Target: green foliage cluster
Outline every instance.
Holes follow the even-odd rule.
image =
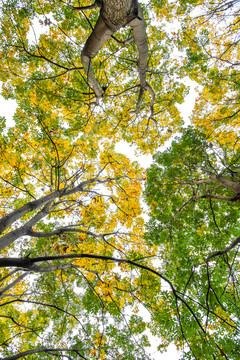
[[[239,270],[239,259],[238,250],[240,241],[238,224],[239,220],[239,194],[234,192],[231,185],[239,184],[239,150],[230,150],[208,141],[205,135],[190,127],[183,131],[182,135],[174,140],[170,148],[154,155],[154,161],[147,173],[147,184],[145,192],[145,197],[151,209],[150,219],[145,239],[152,245],[157,246],[158,255],[161,259],[160,272],[173,283],[176,292],[171,295],[177,301],[169,306],[176,315],[173,328],[177,334],[179,347],[185,340],[189,346],[189,351],[185,352],[186,358],[218,358],[220,352],[230,359],[237,358],[239,344],[239,301],[238,292]],[[167,337],[173,338],[168,332],[168,323],[165,323]],[[184,301],[179,302],[178,293],[182,296]]]

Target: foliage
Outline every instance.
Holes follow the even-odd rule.
[[[240,241],[238,225],[239,219],[239,149],[227,150],[219,145],[207,141],[206,136],[193,129],[189,128],[183,132],[182,136],[174,141],[169,149],[158,153],[154,157],[154,163],[148,171],[145,195],[148,203],[151,208],[151,215],[146,236],[147,242],[158,246],[158,255],[162,261],[158,271],[169,279],[177,292],[171,296],[179,302],[177,295],[181,295],[186,302],[176,306],[172,299],[170,307],[175,315],[174,324],[176,346],[181,347],[185,341],[189,347],[189,353],[185,352],[185,358],[207,358],[218,357],[220,353],[228,359],[237,359],[239,344],[239,309],[240,303],[238,293],[239,265],[239,245]],[[165,324],[166,332],[169,324]]]
[[[186,56],[181,70],[188,76],[199,84],[201,88],[201,93],[195,104],[194,114],[192,118],[193,123],[205,131],[212,140],[217,139],[223,144],[227,144],[230,148],[233,143],[238,146],[239,128],[239,20],[239,5],[238,1],[229,1],[215,0],[213,1],[181,1],[177,10],[184,16],[186,10],[189,14],[182,22],[182,29],[179,33],[176,40],[180,49],[184,49]]]
[[[146,4],[141,3],[146,21],[149,50],[147,78],[156,95],[152,114],[149,107],[151,100],[149,92],[144,93],[140,111],[136,114],[139,89],[137,70],[137,50],[127,26],[119,31],[107,42],[93,61],[96,77],[105,90],[104,95],[96,105],[81,62],[81,51],[98,17],[98,9],[75,11],[74,6],[82,7],[90,5],[91,1],[31,0],[1,0],[0,44],[2,97],[16,100],[17,106],[11,128],[4,117],[0,116],[0,233],[0,285],[0,343],[2,359],[47,359],[51,358],[88,359],[154,359],[174,341],[183,359],[239,359],[239,235],[238,231],[239,213],[239,71],[239,14],[238,1],[150,1]],[[146,174],[138,163],[115,151],[115,143],[125,140],[140,154],[153,153],[175,133],[179,133],[169,148],[154,155],[154,163]],[[193,127],[184,130],[179,108],[189,91],[185,79],[191,79],[197,84],[198,94],[191,120]],[[146,229],[142,193],[145,179],[145,198],[149,208],[149,221]],[[157,355],[152,354],[150,333],[158,342]]]

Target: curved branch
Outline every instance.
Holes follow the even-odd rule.
[[[94,92],[96,96],[97,100],[103,95],[103,91],[100,87],[98,82],[93,72],[92,64],[91,59],[95,57],[106,41],[110,38],[113,33],[107,26],[104,21],[100,13],[100,15],[91,34],[87,40],[81,53],[81,58],[83,67],[87,76],[87,79]]]
[[[142,100],[144,91],[147,90],[150,92],[151,100],[150,106],[151,110],[151,118],[153,115],[153,107],[155,100],[155,94],[152,88],[146,81],[146,75],[148,55],[148,50],[147,37],[145,23],[142,9],[138,4],[138,16],[129,23],[130,26],[133,32],[134,41],[138,49],[139,58],[138,65],[138,69],[140,80],[140,90],[136,108],[137,113],[140,109],[140,107]]]
[[[54,351],[57,352],[67,351],[68,352],[74,352],[85,351],[89,349],[87,348],[78,349],[70,348],[49,348],[41,347],[43,348],[39,348],[25,351],[15,355],[8,357],[1,358],[0,360],[15,360],[19,359],[28,355],[35,354],[39,353],[46,352],[46,353]],[[82,356],[85,360],[86,358]]]
[[[145,89],[149,91],[152,99],[150,104],[151,112],[151,118],[153,115],[153,105],[155,101],[155,94],[151,86],[146,81],[146,74],[148,55],[148,48],[146,31],[143,11],[136,0],[128,2],[130,3],[130,9],[122,9],[121,6],[117,6],[122,10],[121,15],[116,15],[113,8],[110,3],[104,2],[99,16],[95,26],[91,34],[87,40],[81,53],[82,64],[87,76],[87,79],[96,96],[96,103],[98,104],[101,97],[104,92],[101,88],[93,72],[91,59],[95,57],[106,41],[118,30],[127,24],[129,24],[132,30],[134,41],[138,49],[139,56],[138,69],[140,80],[140,90],[136,108],[137,113],[139,111]],[[123,16],[122,11],[124,14],[124,10],[126,10],[125,16]],[[93,3],[90,8],[95,7]],[[114,19],[109,18],[113,16]]]
[[[40,53],[40,49],[41,50],[38,46],[38,51],[40,55],[35,54],[30,52],[26,47],[24,43],[22,41],[22,46],[16,45],[14,46],[17,48],[23,49],[27,55],[31,56],[32,57],[42,59],[55,66],[64,70],[66,70],[66,72],[76,70],[82,70],[82,67],[73,67],[69,68],[54,61],[48,58],[44,55]]]
[[[231,190],[236,194],[240,193],[240,182],[238,182],[228,179],[223,176],[219,174],[216,175],[212,173],[212,172],[205,168],[202,168],[203,171],[207,173],[212,181],[215,181],[221,184],[225,187]]]
[[[0,306],[3,307],[10,304],[14,303],[29,304],[40,305],[48,308],[52,308],[56,310],[72,317],[77,323],[81,324],[81,323],[77,317],[77,316],[66,310],[65,310],[54,304],[46,303],[39,301],[35,301],[27,299],[25,300],[17,298],[18,299],[11,300],[1,304]]]
[[[79,7],[75,6],[71,7],[75,10],[87,10],[92,9],[97,7],[100,8],[102,7],[102,1],[100,0],[94,0],[96,1],[92,4],[87,6]]]
[[[81,254],[69,254],[65,255],[47,256],[43,256],[32,258],[26,257],[28,258],[0,258],[0,267],[12,267],[14,266],[24,268],[27,270],[32,270],[32,266],[36,263],[46,261],[60,260],[67,259],[72,259],[83,258],[94,259],[117,262],[118,263],[123,263],[131,265],[151,272],[158,276],[168,283],[171,288],[175,291],[171,282],[161,274],[157,271],[145,265],[139,264],[134,261],[126,259],[121,259],[109,256],[99,255],[87,254],[83,253]]]
[[[24,330],[29,330],[34,333],[38,336],[37,331],[38,330],[40,329],[35,330],[34,328],[24,325],[15,320],[12,316],[0,314],[0,318],[5,318],[10,320],[16,325],[21,328],[26,329]]]
[[[212,259],[217,256],[225,254],[234,248],[239,244],[240,244],[240,237],[237,238],[228,246],[223,250],[218,251],[211,254],[207,257],[206,262],[207,263]]]
[[[171,281],[167,279],[167,278],[157,271],[147,266],[128,259],[121,259],[109,256],[88,254],[67,254],[69,255],[48,256],[44,256],[32,258],[0,258],[0,267],[6,267],[19,266],[29,271],[34,271],[35,263],[46,261],[69,259],[85,258],[98,260],[111,261],[118,263],[123,263],[128,264],[133,266],[150,272],[159,277],[163,280],[168,284],[176,299],[181,301],[188,309],[192,315],[202,331],[205,333],[205,331],[195,313],[188,304],[183,298],[179,296]]]

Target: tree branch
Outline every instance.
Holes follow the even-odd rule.
[[[102,1],[100,0],[94,0],[96,1],[92,4],[87,6],[79,7],[75,6],[71,7],[75,10],[87,10],[92,9],[97,7],[100,8],[102,7]]]
[[[198,199],[203,199],[207,198],[219,200],[223,201],[232,202],[236,202],[240,200],[240,194],[238,194],[234,196],[230,197],[214,194],[205,194],[203,195],[202,195],[195,197],[196,201]]]
[[[49,261],[66,259],[70,259],[85,258],[98,260],[111,261],[118,263],[125,263],[152,273],[159,277],[163,280],[169,285],[172,292],[176,299],[176,301],[179,300],[185,305],[192,315],[202,331],[205,333],[205,331],[196,315],[192,309],[188,304],[183,298],[179,296],[171,281],[167,279],[167,278],[157,271],[147,266],[128,259],[121,259],[109,256],[98,255],[88,254],[67,254],[69,255],[48,256],[44,256],[32,258],[0,258],[0,267],[9,267],[16,266],[24,268],[29,271],[34,271],[34,265],[38,262]]]
[[[0,250],[4,249],[17,239],[22,236],[27,235],[28,231],[39,221],[45,217],[48,214],[50,205],[51,205],[51,202],[49,202],[43,207],[44,208],[40,211],[24,225],[8,233],[0,238]]]
[[[0,289],[0,297],[6,292],[13,287],[18,283],[24,279],[28,274],[28,272],[24,272],[24,273],[17,277],[19,278],[16,279],[6,286],[4,288]],[[16,272],[15,270],[14,272]]]
[[[88,185],[95,183],[103,184],[117,179],[115,178],[107,178],[102,180],[97,177],[101,174],[101,170],[98,175],[92,179],[86,180],[71,189],[67,189],[67,188],[55,191],[50,194],[43,197],[39,199],[29,202],[18,209],[12,212],[1,218],[0,223],[0,233],[1,233],[14,223],[17,220],[28,213],[37,210],[47,203],[51,202],[57,198],[65,197],[82,191],[86,191],[84,188]],[[35,217],[20,228],[11,232],[11,236],[14,237],[14,241],[18,236],[22,236],[27,234],[25,233],[38,221]],[[9,245],[12,241],[11,240],[9,244],[8,234],[7,234],[0,238],[0,250],[2,250],[5,246]],[[41,217],[41,210],[36,216]],[[31,220],[34,223],[31,226]],[[6,240],[6,244],[2,241]]]
[[[225,254],[237,246],[240,242],[240,237],[237,238],[228,246],[223,250],[220,250],[215,252],[211,254],[207,257],[206,262],[207,263],[212,259],[217,256]]]
[[[126,8],[126,17],[119,17],[118,22],[112,20],[109,14],[111,14],[113,9],[107,8],[104,3],[97,21],[92,32],[87,40],[81,53],[81,58],[83,67],[87,76],[87,79],[96,96],[96,104],[98,104],[100,99],[104,92],[101,88],[94,74],[91,59],[95,57],[106,41],[119,29],[127,24],[131,27],[133,34],[134,41],[138,49],[139,56],[138,69],[140,80],[140,90],[136,107],[136,112],[140,111],[140,107],[143,97],[144,91],[149,90],[152,99],[150,104],[151,112],[150,118],[153,118],[153,107],[155,100],[155,94],[151,86],[146,81],[146,74],[148,55],[148,48],[146,31],[144,18],[142,9],[137,2],[133,2],[129,13]],[[95,3],[89,7],[94,7]]]
[[[202,168],[203,171],[207,173],[212,181],[215,181],[221,184],[225,187],[231,190],[236,194],[240,193],[240,182],[237,182],[226,178],[219,174],[216,175],[212,173],[212,172],[205,168]]]
[[[19,359],[28,355],[40,353],[44,352],[48,353],[53,351],[57,352],[61,352],[65,351],[70,352],[85,351],[89,349],[87,348],[78,349],[70,348],[49,348],[41,347],[43,348],[34,349],[23,352],[9,357],[5,357],[0,359],[1,360],[15,360]],[[85,356],[84,359],[86,359]]]

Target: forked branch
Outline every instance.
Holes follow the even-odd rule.
[[[114,2],[111,0],[105,0],[102,4],[99,16],[94,28],[91,34],[87,40],[81,53],[82,64],[88,79],[88,83],[92,88],[96,96],[96,102],[98,105],[100,99],[104,92],[97,80],[94,74],[91,61],[97,54],[107,40],[118,30],[128,24],[132,29],[134,41],[138,49],[139,58],[138,65],[138,69],[140,81],[140,90],[135,112],[139,112],[145,90],[149,90],[152,99],[150,104],[151,110],[151,118],[153,115],[153,106],[155,99],[155,94],[151,86],[146,81],[146,74],[148,55],[148,48],[146,31],[143,11],[136,0],[115,0]],[[92,8],[98,6],[102,3],[98,1],[86,8]]]

